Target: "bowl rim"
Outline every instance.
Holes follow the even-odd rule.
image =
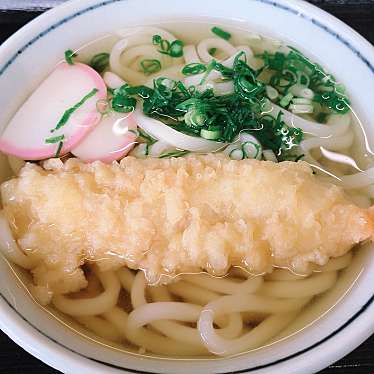
[[[52,340],[36,327],[32,325],[12,307],[10,303],[0,293],[0,328],[13,340],[27,351],[56,369],[68,372],[97,373],[101,372],[112,373],[126,372],[133,373],[147,373],[147,372],[128,368],[122,369],[110,364],[87,358],[58,342]],[[322,352],[327,348],[325,342],[329,341],[329,357],[321,353],[319,362],[309,363],[307,367],[312,371],[321,369],[349,352],[369,337],[374,331],[374,318],[369,316],[374,314],[374,293],[366,304],[349,320],[338,329],[314,345],[275,362],[270,365],[281,365],[285,362],[289,363],[297,359],[303,358],[306,351],[318,350]],[[335,37],[353,51],[367,66],[374,74],[374,47],[357,32],[340,20],[313,5],[301,0],[249,0],[275,5],[290,11],[296,15],[309,20]],[[126,0],[71,0],[56,7],[42,14],[30,22],[5,41],[0,48],[0,55],[14,49],[13,45],[25,40],[29,40],[29,35],[33,35],[34,29],[43,29],[47,31],[41,32],[13,54],[11,58],[0,69],[0,76],[5,72],[17,55],[30,46],[36,40],[53,27],[81,14],[84,10]],[[230,372],[235,373],[243,373],[256,370],[261,371],[266,370],[267,365]],[[355,330],[354,336],[350,333]],[[15,310],[18,315],[13,315]]]

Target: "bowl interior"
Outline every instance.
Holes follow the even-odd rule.
[[[149,24],[159,25],[180,20],[190,20],[194,22],[228,24],[282,40],[300,50],[329,69],[346,87],[352,99],[352,105],[366,130],[369,146],[374,136],[374,128],[369,120],[374,117],[374,76],[373,72],[374,58],[373,50],[346,27],[320,11],[296,1],[237,0],[234,5],[228,1],[221,2],[219,8],[216,1],[206,0],[203,9],[199,1],[179,2],[177,6],[172,0],[161,0],[150,2],[139,0],[86,1],[78,0],[51,11],[22,30],[2,46],[0,53],[0,84],[3,89],[0,95],[0,129],[4,127],[17,108],[61,58],[64,50],[77,48],[114,30],[129,26]],[[194,372],[198,373],[270,370],[277,365],[288,365],[292,361],[293,368],[318,368],[337,358],[328,336],[333,336],[368,303],[372,295],[369,285],[374,278],[374,255],[370,244],[356,253],[352,266],[343,273],[338,285],[294,321],[272,344],[257,350],[231,358],[210,360],[201,359],[193,360],[158,359],[120,351],[109,347],[106,342],[97,343],[94,338],[77,326],[78,334],[70,328],[66,328],[64,318],[51,318],[50,311],[45,310],[35,303],[20,282],[26,275],[20,270],[0,258],[0,306],[0,315],[6,311],[24,318],[33,330],[19,343],[47,362],[61,369],[68,365],[72,368],[80,367],[85,372],[115,371],[120,368],[150,372]],[[45,342],[38,342],[37,337],[42,333],[47,340],[51,339],[67,356],[67,361],[62,362],[61,356],[48,355]],[[311,354],[314,348],[322,344],[329,344],[327,361],[312,359],[306,363],[303,354]],[[5,180],[12,174],[5,156],[0,155],[0,179]],[[8,326],[0,326],[13,337],[18,322],[15,317]],[[370,332],[374,331],[374,318],[371,318]],[[38,343],[37,348],[32,348],[32,342]]]

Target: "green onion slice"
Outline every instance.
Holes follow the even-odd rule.
[[[220,28],[215,26],[211,30],[214,34],[221,38],[225,40],[229,40],[231,38],[231,34],[228,32]]]
[[[155,45],[159,45],[160,49],[157,51],[163,54],[168,55],[175,58],[182,57],[183,55],[183,49],[184,43],[180,40],[174,40],[171,44],[168,40],[164,39],[159,35],[153,35],[152,40],[152,44]]]
[[[208,53],[212,56],[214,56],[215,52],[216,54],[217,48],[210,48],[208,51]]]
[[[54,129],[50,131],[53,132],[64,126],[68,121],[69,120],[71,115],[78,109],[88,100],[92,97],[98,92],[98,88],[94,88],[77,103],[72,107],[68,109],[65,111],[60,119]]]
[[[45,143],[49,144],[53,144],[61,142],[63,139],[64,141],[65,135],[58,135],[60,136],[56,136],[45,139]]]
[[[136,106],[136,99],[132,97],[127,96],[117,95],[112,100],[112,107],[114,111],[122,113],[126,113],[134,111]]]
[[[168,40],[164,39],[162,39],[159,45],[160,45],[161,50],[160,52],[165,54],[169,54],[170,46],[170,42]]]
[[[187,65],[182,69],[182,74],[186,75],[187,76],[195,75],[199,74],[204,73],[207,69],[205,65],[200,63],[191,63]]]
[[[238,148],[235,149],[234,149],[229,153],[229,157],[234,160],[242,160],[244,157],[244,153],[242,149]]]
[[[278,98],[279,94],[277,90],[271,86],[269,85],[267,85],[266,88],[266,93],[268,97],[270,100],[274,100]]]
[[[65,56],[65,60],[69,65],[73,65],[74,63],[73,58],[78,56],[73,50],[69,49],[70,50],[66,50],[64,54]]]
[[[140,62],[140,65],[145,75],[148,75],[159,72],[161,69],[161,64],[159,60],[155,59],[145,59]]]
[[[172,42],[169,49],[169,54],[170,56],[175,58],[182,57],[183,55],[183,47],[184,45],[182,41],[180,40],[176,40]]]
[[[215,140],[219,139],[221,135],[221,131],[220,128],[216,127],[210,127],[212,128],[205,129],[201,129],[200,134],[201,137],[208,140]]]
[[[63,141],[61,141],[61,143],[60,141],[54,157],[57,158],[59,157],[63,146]]]
[[[101,73],[105,70],[106,70],[109,65],[109,61],[110,55],[109,53],[99,53],[92,57],[92,58],[90,62],[90,66],[99,73]]]
[[[166,153],[162,153],[159,157],[160,158],[168,158],[175,157],[173,158],[181,157],[189,153],[190,153],[190,151],[184,150],[177,150],[175,151],[171,151]]]
[[[159,45],[161,43],[162,39],[163,38],[159,35],[153,35],[152,40],[152,44],[155,45]]]
[[[250,141],[247,142],[243,143],[242,148],[244,154],[246,158],[255,159],[256,159],[260,156],[261,152],[261,148],[260,145]]]
[[[291,93],[289,93],[283,97],[280,101],[280,105],[283,107],[287,107],[290,103],[293,98],[293,94]]]

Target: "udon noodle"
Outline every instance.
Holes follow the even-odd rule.
[[[278,267],[269,274],[253,275],[238,267],[233,267],[225,277],[214,277],[204,273],[179,275],[168,285],[149,286],[143,272],[123,267],[115,271],[100,272],[94,264],[84,265],[84,271],[88,284],[86,288],[73,294],[54,294],[46,287],[29,284],[29,290],[42,305],[52,303],[54,308],[73,319],[98,336],[132,349],[163,356],[194,357],[211,355],[228,356],[248,351],[265,345],[280,333],[317,298],[333,287],[339,279],[340,272],[350,266],[353,254],[349,252],[343,256],[332,259],[324,266],[312,265],[309,273],[300,275]],[[182,75],[183,66],[191,64],[209,64],[213,57],[227,68],[233,68],[238,53],[243,53],[248,64],[253,69],[261,68],[260,53],[290,52],[290,48],[275,40],[252,33],[230,29],[232,36],[230,40],[214,36],[208,30],[210,26],[197,25],[195,33],[191,25],[182,23],[179,27],[170,25],[167,29],[175,29],[184,41],[183,56],[175,57],[160,53],[161,46],[152,42],[152,36],[157,35],[169,45],[179,38],[171,32],[158,27],[144,26],[120,30],[79,50],[79,58],[86,61],[97,51],[107,51],[109,66],[101,74],[107,86],[113,91],[126,84],[152,86],[158,77],[181,81],[187,89],[203,91],[210,89],[218,96],[232,94],[235,90],[233,81],[224,78],[221,72],[213,69],[189,76]],[[298,146],[299,151],[321,179],[325,178],[343,187],[354,202],[361,207],[369,207],[374,196],[374,169],[369,150],[364,148],[357,118],[350,111],[344,114],[328,113],[326,123],[318,123],[315,115],[310,112],[312,91],[298,84],[293,89],[297,100],[288,108],[268,101],[263,108],[264,113],[275,116],[283,112],[283,119],[290,127],[302,129],[304,137]],[[5,215],[0,215],[0,249],[10,261],[25,269],[33,269],[34,264],[14,239]],[[158,61],[162,69],[145,74],[140,67],[143,60]],[[24,164],[23,160],[9,155],[9,165],[16,176]],[[170,145],[157,144],[149,155],[156,156],[170,150]],[[160,119],[141,116],[142,128],[149,128]],[[278,162],[278,155],[265,147],[262,158]],[[145,157],[140,144],[131,151],[136,157]],[[200,142],[189,149],[203,153]],[[183,138],[171,151],[184,148]],[[223,142],[212,151],[220,151],[228,145]],[[266,71],[261,78],[267,80]]]
[[[180,276],[177,281],[165,286],[147,286],[143,271],[135,272],[127,268],[122,268],[115,272],[97,272],[93,267],[90,271],[87,293],[83,292],[71,296],[57,295],[52,299],[53,305],[57,310],[75,319],[84,326],[99,336],[110,341],[119,342],[139,347],[148,352],[169,356],[204,356],[210,353],[225,356],[239,353],[260,347],[283,330],[302,310],[315,297],[329,290],[337,281],[339,272],[348,267],[352,259],[352,253],[330,260],[326,266],[315,267],[315,273],[305,276],[293,274],[287,270],[278,269],[267,275],[261,276],[252,276],[239,268],[233,268],[228,276],[219,278],[204,274],[187,274]],[[26,269],[31,267],[18,247],[8,247],[7,258]],[[1,238],[1,248],[5,248],[4,243],[13,242],[2,218],[0,222]],[[30,287],[30,291],[40,302],[47,296],[38,293],[37,289]],[[126,297],[130,300],[124,308]]]

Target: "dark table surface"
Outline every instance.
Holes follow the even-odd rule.
[[[310,0],[309,2],[318,6],[331,13],[351,26],[374,45],[374,0]],[[47,8],[58,3],[62,3],[62,0],[0,0],[0,43],[30,20],[40,14]],[[21,374],[25,373],[36,374],[48,373],[49,374],[58,372],[48,367],[27,353],[10,340],[6,335],[0,332],[0,373],[13,374]],[[374,374],[374,336],[373,336],[350,354],[321,372],[321,373],[352,374]]]

